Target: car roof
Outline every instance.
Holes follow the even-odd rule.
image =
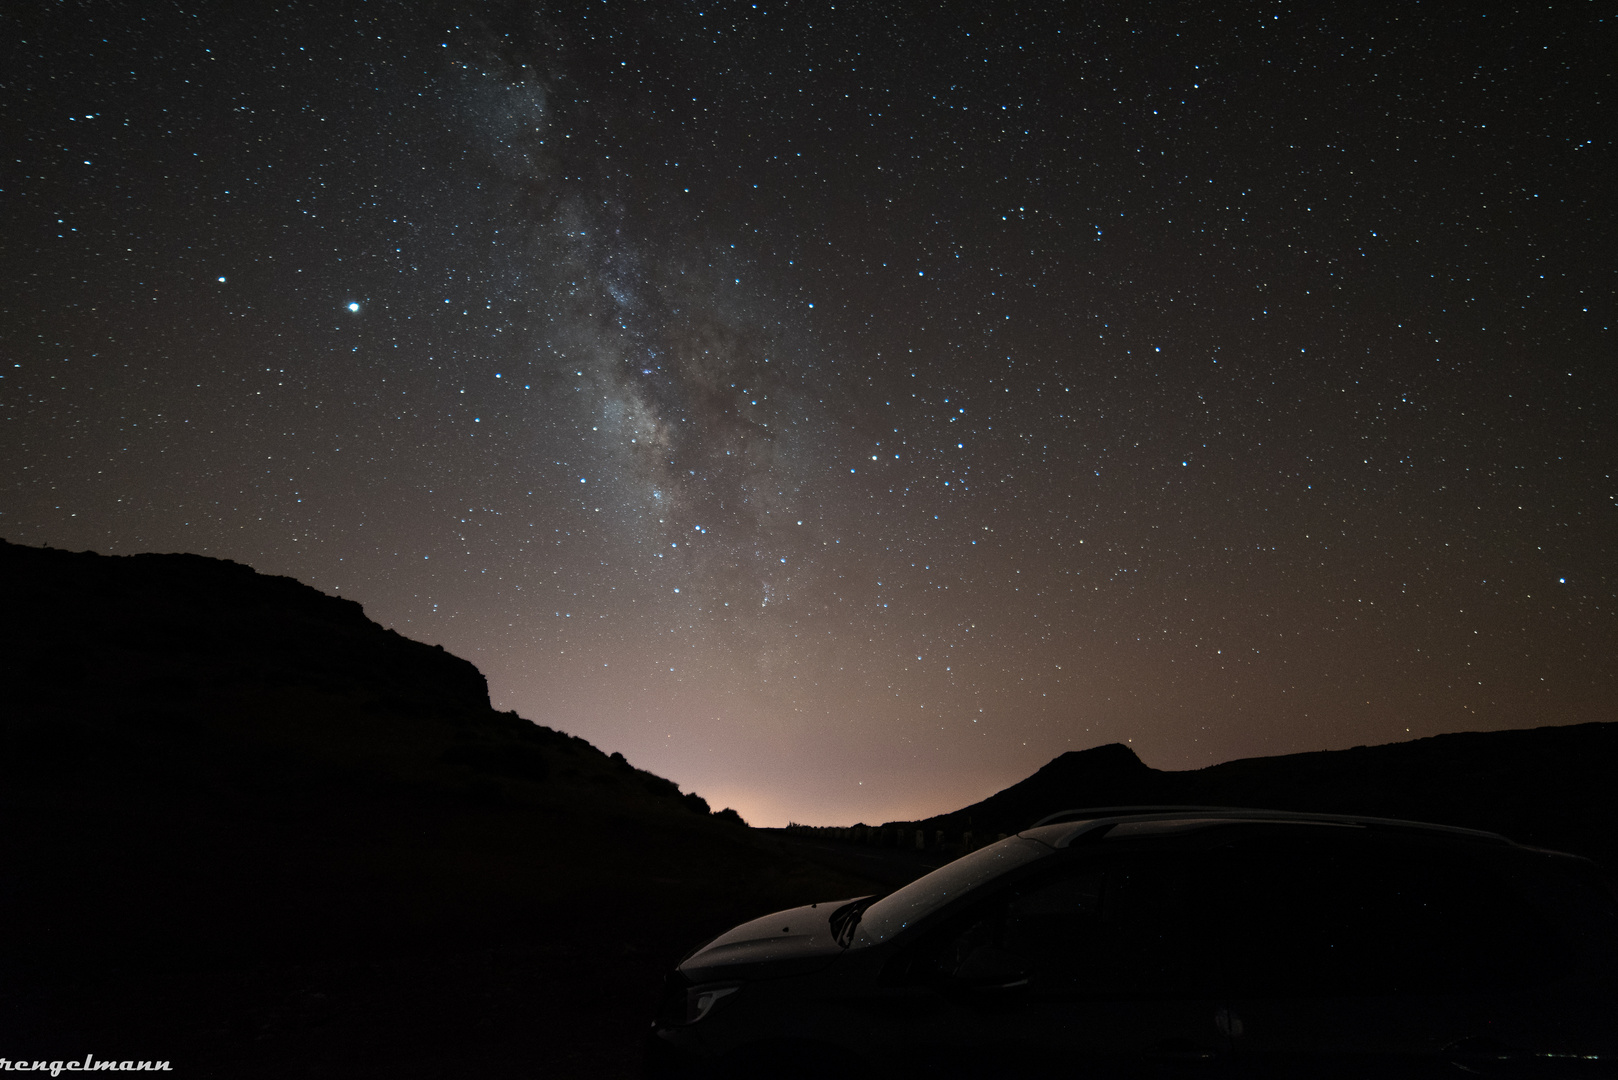
[[[1072,809],[1048,815],[1018,835],[1041,841],[1055,848],[1066,848],[1081,837],[1102,831],[1120,835],[1120,826],[1130,826],[1126,833],[1157,834],[1184,832],[1217,825],[1252,824],[1280,824],[1359,828],[1460,839],[1505,845],[1514,843],[1500,834],[1468,828],[1363,815],[1299,812],[1234,807],[1145,805]]]

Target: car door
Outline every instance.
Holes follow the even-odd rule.
[[[1546,981],[1556,948],[1544,919],[1481,862],[1439,845],[1379,843],[1364,835],[1285,837],[1228,846],[1211,860],[1203,888],[1207,913],[1218,923],[1214,960],[1229,993],[1228,1018],[1238,1061],[1255,1075],[1312,1077],[1369,1072],[1378,1075],[1453,1075],[1452,1057],[1496,1056],[1535,1047],[1541,1036],[1534,988]]]
[[[1185,855],[1117,853],[1071,860],[1066,865],[1010,885],[962,911],[900,953],[885,980],[888,1012],[878,1006],[877,1057],[897,1074],[952,1075],[1129,1076],[1207,1075],[1228,1058],[1231,1045],[1217,985],[1207,964],[1204,932],[1189,891],[1195,875],[1194,860]]]

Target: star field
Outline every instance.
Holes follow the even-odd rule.
[[[5,120],[0,279],[0,534],[15,542],[117,553],[178,549],[233,559],[361,601],[371,618],[478,663],[496,705],[586,738],[760,823],[878,821],[940,812],[981,798],[1065,751],[1120,740],[1160,769],[1469,730],[1618,719],[1615,433],[1612,19],[1590,4],[1531,11],[1270,3],[958,8],[782,3],[640,5],[56,5],[2,14]]]

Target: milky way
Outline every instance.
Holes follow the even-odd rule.
[[[43,9],[3,15],[7,159],[3,199],[0,535],[17,542],[117,553],[182,549],[233,559],[359,600],[373,619],[476,661],[498,706],[586,737],[761,823],[875,821],[942,811],[989,794],[1066,750],[1123,740],[1158,768],[1471,730],[1615,718],[1615,407],[1610,22],[1583,8],[1508,17],[1476,10],[1239,4],[955,12],[786,4],[681,6],[608,4]]]

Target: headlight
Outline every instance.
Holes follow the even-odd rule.
[[[685,991],[685,1024],[693,1024],[704,1018],[715,1006],[721,1000],[735,993],[740,988],[737,984],[723,985],[710,985],[692,986]]]

